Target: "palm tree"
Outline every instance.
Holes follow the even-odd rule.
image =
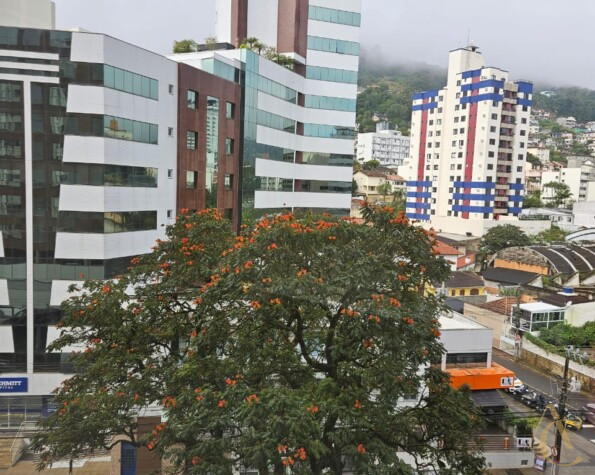
[[[258,38],[252,37],[243,39],[239,47],[241,49],[248,49],[260,55],[266,47]]]

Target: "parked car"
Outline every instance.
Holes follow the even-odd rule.
[[[575,415],[569,414],[565,417],[565,418],[563,422],[566,428],[579,430],[582,428],[583,422],[581,418]]]
[[[513,386],[510,387],[505,390],[510,393],[514,393],[518,391],[520,389],[524,387],[524,383],[518,378],[515,377],[514,379]]]
[[[584,406],[583,406],[581,410],[581,419],[585,422],[589,423],[590,424],[595,424],[595,404],[588,404]]]

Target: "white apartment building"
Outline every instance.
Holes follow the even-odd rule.
[[[156,239],[165,237],[165,225],[172,223],[176,208],[177,102],[177,64],[161,56],[101,34],[9,27],[0,27],[0,226],[0,354],[2,427],[18,427],[22,420],[47,414],[51,391],[72,371],[69,352],[55,353],[47,351],[47,346],[60,335],[56,325],[61,317],[60,305],[67,296],[68,287],[85,279],[109,279],[125,271],[132,257],[149,252]]]
[[[247,49],[225,50],[177,56],[173,58],[202,68],[208,68],[211,61],[223,65],[218,69],[237,68],[245,78],[242,206],[244,212],[252,212],[257,216],[282,210],[307,209],[343,214],[349,213],[351,202],[352,170],[354,154],[356,94],[359,65],[359,34],[361,18],[361,0],[312,0],[308,2],[275,0],[249,0],[242,2],[231,0],[217,0],[217,40],[239,46],[245,38],[255,37],[268,46],[275,46],[278,52],[293,59],[295,67],[291,70]],[[212,72],[218,74],[216,66]]]
[[[475,235],[482,235],[488,227],[497,225],[499,221],[516,221],[521,211],[524,192],[524,174],[533,85],[524,81],[511,82],[507,71],[493,67],[486,67],[482,55],[474,45],[449,52],[448,82],[444,89],[421,92],[413,95],[413,106],[411,130],[411,158],[402,173],[408,180],[407,211],[410,218],[426,222],[430,220],[431,225],[446,232],[471,232]]]
[[[403,135],[399,130],[390,130],[388,122],[380,122],[376,124],[376,132],[366,133],[358,133],[356,144],[356,157],[359,162],[364,162],[372,160],[378,160],[381,166],[395,168],[403,165],[405,159],[409,156],[410,138]]]
[[[574,167],[567,167],[549,171],[542,171],[541,187],[542,199],[546,201],[550,200],[554,197],[555,191],[549,187],[545,187],[548,183],[557,182],[566,184],[569,188],[572,195],[570,199],[577,202],[589,201],[589,190],[590,184],[595,182],[595,163],[591,161],[587,161]]]

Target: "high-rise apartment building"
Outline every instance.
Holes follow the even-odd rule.
[[[354,151],[356,98],[359,61],[359,36],[361,0],[217,0],[217,40],[239,46],[245,38],[254,38],[294,61],[290,69],[250,49],[208,51],[172,57],[177,60],[229,78],[240,77],[243,88],[243,136],[241,142],[241,204],[243,213],[256,216],[281,210],[308,209],[348,214],[350,207]]]
[[[390,130],[388,122],[383,121],[376,124],[376,132],[364,133],[358,133],[356,141],[356,157],[359,162],[364,162],[372,160],[378,160],[381,166],[395,168],[402,166],[405,160],[409,157],[410,141],[410,137],[402,135],[401,131],[395,130]]]
[[[422,221],[430,221],[434,227],[451,232],[470,232],[478,236],[500,221],[517,221],[522,208],[525,166],[533,85],[525,81],[510,82],[507,70],[485,66],[483,56],[474,45],[450,51],[447,86],[442,89],[413,94],[410,159],[404,173],[408,180],[407,213],[410,218]]]
[[[0,374],[0,396],[20,395],[15,399],[0,398],[0,426],[17,426],[22,419],[39,415],[51,390],[71,370],[70,353],[52,353],[46,348],[59,334],[56,324],[61,318],[60,304],[68,296],[67,287],[85,279],[108,279],[125,271],[133,256],[149,252],[156,239],[165,237],[164,226],[174,221],[176,206],[177,113],[178,64],[161,56],[101,34],[6,27],[0,27]]]

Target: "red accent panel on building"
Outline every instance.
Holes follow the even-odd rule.
[[[294,52],[305,58],[307,53],[307,35],[309,0],[284,0],[279,2],[278,11],[277,36],[277,48],[280,53],[289,53]]]
[[[206,208],[206,135],[207,113],[207,96],[219,98],[218,175],[217,203],[219,211],[230,213],[234,229],[238,229],[240,213],[239,189],[240,184],[241,136],[241,86],[180,62],[178,90],[179,95],[178,118],[178,161],[177,184],[177,209],[200,210]],[[188,109],[187,100],[188,89],[198,93],[198,109]],[[198,132],[197,149],[187,149],[187,131]],[[194,188],[187,188],[187,172],[197,172],[196,184]],[[235,104],[235,115],[233,119],[226,119],[226,102]],[[226,138],[234,139],[234,154],[225,154]],[[232,190],[224,189],[225,178],[226,174],[232,175]]]
[[[468,128],[467,139],[465,166],[464,181],[473,181],[472,178],[474,159],[474,155],[476,134],[478,103],[471,103],[469,106]],[[462,215],[463,219],[469,219],[469,212],[463,210]],[[479,95],[479,90],[472,90],[471,97]],[[480,77],[475,77],[471,80],[474,84],[480,81]],[[470,206],[470,200],[464,200],[464,206]],[[470,193],[472,189],[466,188],[464,193]]]
[[[247,8],[248,6],[248,0],[231,0],[231,33],[230,37],[233,45],[238,47],[247,36],[248,12]]]

